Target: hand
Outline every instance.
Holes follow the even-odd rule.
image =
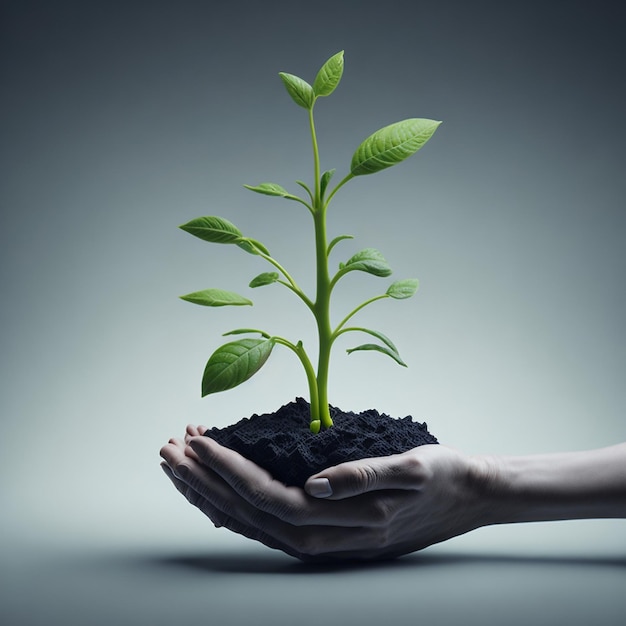
[[[402,454],[345,463],[325,470],[311,477],[302,489],[282,484],[251,461],[203,436],[204,428],[188,426],[185,441],[173,439],[160,451],[164,460],[163,469],[179,491],[218,526],[222,526],[303,560],[336,559],[374,559],[401,556],[476,528],[484,524],[481,513],[482,465],[470,457],[442,445],[425,445]]]

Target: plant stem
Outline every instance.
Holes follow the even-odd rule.
[[[299,358],[305,370],[306,375],[309,388],[310,398],[310,409],[312,417],[319,415],[319,401],[316,375],[314,369],[308,356],[303,347],[301,341],[296,345],[281,337],[273,337],[276,343],[284,345],[293,351]]]
[[[317,142],[313,112],[313,105],[309,110],[309,122],[312,141],[314,166],[314,190],[313,207],[315,213],[321,208],[321,190],[320,167],[319,151]]]
[[[317,378],[317,385],[319,400],[319,415],[317,419],[321,420],[321,425],[326,428],[332,426],[332,420],[329,413],[328,394],[328,382],[330,355],[332,344],[332,331],[330,321],[330,284],[326,251],[327,247],[326,236],[325,211],[321,208],[315,216],[316,251],[317,273],[317,295],[315,305],[315,315],[317,324],[319,341],[319,348]]]
[[[357,307],[344,318],[339,324],[332,335],[332,341],[334,341],[341,332],[342,327],[346,324],[348,320],[352,318],[355,314],[366,306],[376,301],[390,297],[386,294],[382,294],[369,299],[361,304]]]
[[[329,206],[328,205],[334,196],[341,187],[354,177],[353,173],[348,173],[344,178],[333,190],[326,201],[326,206]]]
[[[306,304],[309,309],[313,310],[313,303],[300,288],[292,277],[282,265],[272,257],[259,251],[257,254],[267,261],[279,270],[283,275],[287,279],[288,283],[279,280],[283,285],[290,289]]]
[[[329,412],[328,393],[328,380],[330,356],[332,344],[332,331],[330,321],[330,298],[331,292],[328,265],[326,225],[326,208],[321,197],[319,153],[313,115],[313,106],[309,111],[309,119],[313,150],[315,185],[313,213],[315,232],[316,274],[317,283],[316,300],[314,304],[314,310],[318,331],[319,347],[317,377],[317,385],[318,407],[317,414],[313,412],[313,406],[311,406],[311,422],[319,421],[322,427],[329,428],[333,423]]]

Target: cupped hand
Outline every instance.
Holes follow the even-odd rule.
[[[164,470],[177,489],[215,524],[303,560],[354,559],[374,559],[395,557],[412,552],[484,525],[481,494],[484,488],[485,472],[481,461],[442,445],[425,445],[401,454],[344,463],[327,469],[309,478],[303,489],[284,485],[250,460],[204,436],[204,427],[188,426],[185,439],[173,439],[161,449]]]

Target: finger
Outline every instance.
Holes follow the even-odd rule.
[[[387,490],[412,490],[419,489],[425,478],[426,468],[420,461],[418,455],[411,453],[406,453],[347,462],[324,470],[310,477],[306,482],[304,486],[305,491],[313,497],[340,500],[372,492]]]
[[[234,517],[227,515],[200,494],[192,489],[187,483],[181,480],[174,475],[170,467],[165,462],[162,466],[163,470],[175,487],[187,500],[191,504],[200,510],[211,520],[216,528],[224,527],[236,533],[251,539],[258,541],[271,548],[279,549],[296,558],[302,558],[302,555],[297,553],[287,545],[279,541],[274,537],[258,529],[243,523]]]
[[[176,488],[192,505],[197,506],[199,500],[196,493],[183,481],[176,476],[170,466],[162,462],[161,467],[166,475],[174,485]],[[203,511],[211,520],[214,524],[216,528],[221,526],[218,520],[208,511]]]
[[[189,445],[196,453],[203,466],[211,469],[239,496],[256,510],[263,512],[294,526],[315,525],[350,527],[385,527],[405,505],[406,499],[397,493],[387,494],[383,497],[378,494],[367,494],[349,500],[330,502],[323,499],[312,498],[299,487],[287,486],[276,480],[265,470],[236,452],[220,445],[209,437],[198,437],[190,440]]]
[[[185,449],[185,455],[195,460],[195,461],[200,463],[201,461],[195,452],[188,446]]]
[[[160,455],[172,469],[184,458],[185,443],[181,440],[176,438],[171,438],[168,443],[160,449]]]
[[[181,440],[177,438],[172,438],[167,445],[162,448],[160,452],[161,457],[165,459],[169,466],[175,471],[175,467],[187,456],[199,462],[199,459],[192,449]]]
[[[384,545],[385,539],[377,529],[313,526],[295,527],[255,509],[231,491],[224,481],[205,467],[203,468],[203,481],[211,486],[209,493],[210,498],[204,497],[205,486],[200,486],[203,493],[196,491],[196,483],[188,473],[183,481],[174,475],[170,467],[164,464],[163,470],[181,494],[194,506],[202,511],[217,527],[222,526],[232,531],[303,560],[361,558],[370,558],[380,554],[379,546]]]
[[[192,424],[188,424],[186,427],[186,434],[190,436],[196,436],[203,435],[205,430],[206,430],[206,427],[198,425],[198,426]]]
[[[292,510],[305,508],[307,497],[301,489],[294,487],[288,487],[277,481],[265,470],[236,452],[220,445],[209,437],[198,437],[190,439],[188,447],[196,454],[202,464],[217,474],[231,490],[253,507],[271,515],[287,521],[293,516]]]

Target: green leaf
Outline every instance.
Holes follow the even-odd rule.
[[[273,196],[284,197],[290,194],[281,186],[277,184],[273,183],[262,183],[257,186],[244,185],[244,187],[254,192],[266,195]]]
[[[351,174],[355,176],[371,174],[392,166],[402,161],[416,152],[429,140],[441,122],[427,119],[413,118],[392,124],[377,131],[364,141],[354,153],[351,164]]]
[[[316,96],[328,96],[333,92],[339,83],[343,73],[344,65],[344,50],[329,58],[319,71],[315,79],[313,86],[313,91]]]
[[[246,237],[244,238],[240,238],[237,243],[238,247],[251,254],[258,255],[262,253],[270,257],[270,253],[266,247],[260,242],[251,238]]]
[[[336,170],[332,169],[325,172],[322,174],[320,182],[320,188],[321,196],[323,197],[327,188],[329,182],[334,174]]]
[[[245,338],[223,345],[214,352],[207,363],[202,380],[202,396],[234,388],[254,375],[265,363],[276,343],[271,339]]]
[[[289,94],[296,104],[310,110],[314,104],[315,96],[312,86],[302,79],[294,75],[282,72],[280,72],[279,75],[285,86]]]
[[[205,241],[216,243],[229,244],[238,243],[243,234],[234,224],[223,218],[215,216],[207,216],[194,219],[180,226],[181,229]]]
[[[416,279],[406,279],[397,281],[391,284],[385,293],[391,297],[397,299],[404,299],[412,297],[416,292],[419,286],[419,281]]]
[[[302,181],[298,180],[297,179],[296,183],[306,190],[311,200],[312,202],[313,200],[313,195],[310,189],[307,184]]]
[[[390,357],[395,361],[402,366],[406,367],[406,365],[399,356],[397,352],[389,349],[385,346],[381,346],[376,344],[364,344],[347,350],[348,354],[357,351],[377,351],[385,354]]]
[[[329,255],[332,250],[340,241],[348,239],[353,239],[354,237],[350,235],[341,235],[336,237],[332,240],[328,246],[327,252],[327,256]]]
[[[309,205],[303,200],[297,196],[291,194],[280,185],[273,183],[262,183],[257,186],[244,185],[244,187],[254,192],[266,195],[278,197],[300,202],[304,204],[308,207]]]
[[[222,334],[224,336],[235,335],[253,333],[258,333],[269,340],[270,335],[264,331],[256,329],[244,328],[242,329],[235,329]]]
[[[249,287],[254,288],[271,284],[276,282],[279,278],[279,274],[276,272],[266,272],[258,275],[249,283]]]
[[[233,306],[252,305],[252,301],[233,292],[217,289],[208,289],[195,292],[179,297],[184,300],[199,305],[217,307],[235,305]]]
[[[388,348],[398,354],[397,348],[393,342],[385,335],[381,332],[365,328],[359,327],[352,327],[344,330],[344,332],[351,331],[358,331],[366,333],[371,335],[382,341]]]
[[[344,273],[352,270],[363,271],[379,277],[384,277],[388,276],[393,272],[382,255],[378,250],[371,248],[367,248],[358,252],[354,255],[343,265],[342,270]]]

